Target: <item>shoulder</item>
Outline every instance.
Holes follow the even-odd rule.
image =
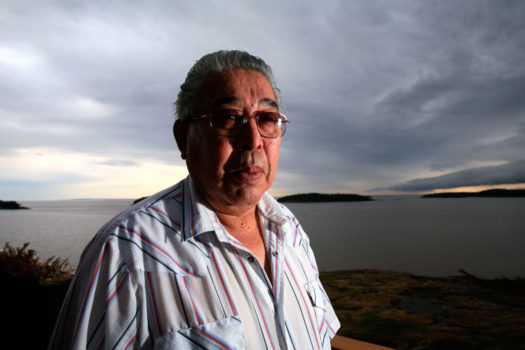
[[[183,204],[182,195],[182,182],[181,182],[137,203],[119,214],[102,227],[99,233],[106,233],[121,229],[123,227],[130,230],[145,231],[150,235],[156,232],[162,232],[169,230],[176,233],[180,230],[183,210],[182,209]]]
[[[109,255],[114,263],[124,263],[130,268],[142,269],[146,260],[157,261],[161,265],[165,264],[165,260],[169,260],[168,256],[172,245],[180,241],[183,211],[182,189],[183,181],[139,202],[123,211],[104,225],[100,229],[85,249],[81,258],[81,264],[91,265],[95,261],[105,259],[102,255]]]

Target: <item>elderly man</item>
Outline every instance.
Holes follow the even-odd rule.
[[[49,348],[174,349],[328,349],[340,323],[320,282],[315,260],[306,235],[292,213],[267,194],[276,174],[281,138],[285,132],[288,121],[280,111],[279,91],[275,86],[271,70],[261,59],[240,51],[220,51],[202,57],[191,69],[181,87],[176,104],[177,119],[173,128],[175,139],[189,171],[189,177],[123,212],[103,227],[85,250],[62,309]]]

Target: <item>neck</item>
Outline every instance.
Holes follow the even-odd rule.
[[[252,232],[259,229],[257,209],[255,205],[253,207],[249,209],[242,212],[224,212],[216,210],[216,214],[218,218],[221,223],[232,235],[236,236],[245,232]]]
[[[227,231],[246,247],[259,261],[269,277],[271,274],[271,269],[270,262],[267,258],[263,232],[261,227],[257,209],[253,208],[247,215],[240,217],[217,212],[216,213],[220,221]]]

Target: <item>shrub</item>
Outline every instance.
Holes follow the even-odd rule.
[[[29,242],[24,243],[21,247],[14,248],[7,241],[2,251],[0,251],[0,270],[10,275],[36,282],[42,285],[51,285],[60,283],[71,280],[74,270],[69,264],[68,259],[63,259],[53,256],[42,262],[33,249],[28,249]]]

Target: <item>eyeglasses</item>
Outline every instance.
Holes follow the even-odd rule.
[[[285,134],[287,123],[289,123],[285,115],[277,112],[268,112],[264,111],[256,112],[254,116],[240,115],[238,110],[218,110],[212,114],[204,115],[193,117],[189,120],[195,120],[208,118],[210,122],[210,126],[217,134],[225,136],[234,136],[241,132],[244,126],[248,121],[249,118],[255,118],[260,136],[267,138],[276,138]]]

